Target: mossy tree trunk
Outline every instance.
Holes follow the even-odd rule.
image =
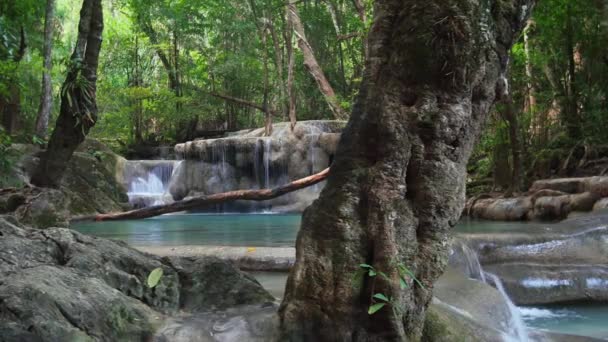
[[[61,91],[61,103],[60,114],[46,150],[42,156],[39,164],[31,179],[32,184],[42,187],[58,187],[68,163],[77,147],[83,142],[90,129],[94,126],[97,120],[96,89],[98,60],[102,41],[103,21],[103,14],[101,0],[84,0],[80,14],[77,42],[71,58],[67,75]]]
[[[399,341],[420,339],[426,310],[432,297],[433,284],[443,272],[448,260],[450,230],[457,222],[464,205],[466,163],[491,108],[506,88],[504,83],[509,49],[528,19],[534,0],[411,0],[378,0],[375,4],[375,18],[368,38],[369,52],[362,87],[350,120],[343,134],[327,185],[316,202],[305,211],[297,242],[296,263],[288,279],[285,297],[280,309],[282,341]],[[391,298],[391,303],[372,315],[367,314],[376,292]],[[355,278],[363,263],[370,265],[387,276]],[[408,267],[423,286],[406,276],[408,288],[401,290],[399,265]]]

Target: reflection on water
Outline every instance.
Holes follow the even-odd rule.
[[[569,306],[556,306],[534,307],[520,307],[520,312],[526,324],[531,327],[555,332],[587,336],[604,339],[608,339],[608,305],[573,305]]]
[[[86,222],[73,224],[72,228],[82,233],[109,238],[124,240],[133,245],[145,246],[210,245],[250,246],[259,246],[278,247],[293,246],[300,223],[301,215],[226,214],[222,215],[188,214],[186,215],[169,215],[143,220],[96,222]]]

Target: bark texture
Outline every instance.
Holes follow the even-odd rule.
[[[37,136],[42,138],[46,138],[52,105],[52,85],[51,81],[52,59],[52,50],[54,11],[54,0],[47,0],[46,5],[45,19],[44,38],[43,50],[44,60],[44,69],[42,77],[42,89],[39,109],[38,112],[35,131]]]
[[[448,257],[450,229],[455,225],[463,208],[466,163],[491,107],[506,88],[504,79],[510,47],[525,23],[534,4],[534,0],[428,0],[422,1],[378,0],[375,4],[375,16],[368,40],[369,54],[361,90],[349,123],[343,133],[328,182],[317,201],[305,211],[296,246],[296,263],[288,279],[285,297],[280,309],[282,341],[399,341],[420,340],[426,309],[432,297],[433,284],[444,270]],[[353,281],[362,263],[370,264],[388,276]],[[392,299],[390,304],[369,316],[367,312],[374,293],[382,293]],[[399,282],[399,264],[408,267],[425,287],[408,279],[408,289],[402,291]]]
[[[60,114],[46,150],[42,156],[39,164],[31,179],[32,184],[42,187],[58,187],[67,165],[75,150],[84,140],[89,131],[95,124],[97,120],[96,90],[97,70],[102,39],[103,23],[103,14],[101,0],[84,0],[80,14],[80,18],[77,41],[65,81],[62,87]]]

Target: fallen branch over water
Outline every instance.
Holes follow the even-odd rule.
[[[209,205],[234,201],[238,200],[263,201],[273,199],[294,191],[308,187],[318,183],[326,179],[331,169],[327,168],[325,170],[307,177],[299,179],[284,185],[271,189],[243,190],[238,190],[210,195],[206,195],[184,200],[174,202],[169,204],[159,205],[118,213],[101,214],[89,216],[76,217],[71,221],[100,221],[141,219],[177,212],[204,208]]]

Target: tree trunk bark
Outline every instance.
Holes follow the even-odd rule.
[[[332,87],[317,61],[313,50],[306,37],[304,27],[299,16],[295,0],[289,0],[287,7],[298,43],[298,45],[304,56],[304,65],[316,82],[320,91],[323,95],[331,111],[336,119],[344,119],[348,117],[347,113],[344,112]]]
[[[68,163],[75,150],[84,139],[97,120],[96,90],[97,70],[102,39],[103,23],[103,13],[101,0],[84,0],[80,15],[80,19],[76,46],[71,58],[71,64],[61,91],[61,107],[58,119],[47,149],[41,157],[40,162],[31,179],[32,184],[42,187],[58,187]]]
[[[466,164],[489,111],[499,95],[504,93],[504,77],[511,45],[523,27],[533,5],[533,0],[484,1],[464,0],[376,0],[374,21],[368,40],[370,51],[362,86],[350,120],[342,136],[328,182],[317,201],[305,211],[296,244],[296,262],[287,282],[286,293],[280,309],[282,341],[393,341],[420,340],[426,309],[432,297],[433,284],[442,273],[447,263],[451,228],[456,224],[464,206]],[[375,278],[365,276],[355,283],[353,279],[364,262],[387,276]],[[390,298],[390,303],[373,315],[368,315],[368,308],[375,302],[372,296],[380,292]],[[403,267],[408,267],[424,287],[405,274]],[[400,278],[405,278],[408,288],[401,289]]]
[[[530,39],[530,32],[534,26],[534,20],[529,20],[524,29],[523,35],[524,41],[525,71],[527,82],[527,101],[525,111],[529,112],[532,118],[532,121],[534,126],[532,130],[539,144],[542,145],[546,144],[548,139],[548,128],[547,111],[542,111],[537,114],[536,107],[537,109],[536,90],[534,86],[533,69],[531,54]]]
[[[325,180],[329,176],[330,169],[328,168],[320,172],[309,176],[272,189],[239,190],[205,196],[201,196],[186,200],[179,201],[165,205],[160,205],[119,213],[94,215],[75,218],[73,221],[99,221],[140,219],[152,217],[175,212],[204,208],[210,205],[240,200],[263,201],[273,199],[294,191],[302,189],[319,183]]]
[[[290,122],[290,127],[293,132],[297,122],[296,107],[296,97],[294,87],[294,79],[295,75],[294,71],[295,65],[295,55],[293,45],[293,24],[292,17],[290,13],[290,7],[286,5],[286,32],[285,37],[288,59],[287,93],[288,99],[288,114]]]
[[[44,34],[43,54],[44,56],[41,99],[36,122],[35,132],[37,136],[43,139],[47,138],[47,133],[52,106],[52,85],[51,81],[52,59],[53,28],[54,14],[54,0],[47,0],[46,7]]]

